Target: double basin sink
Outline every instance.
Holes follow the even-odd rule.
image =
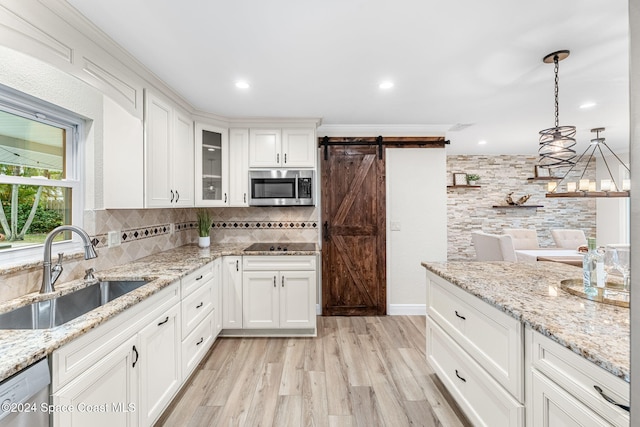
[[[79,289],[71,293],[51,299],[40,301],[0,314],[0,329],[48,329],[62,325],[148,283],[148,280],[111,280],[109,281],[100,281],[87,287]]]

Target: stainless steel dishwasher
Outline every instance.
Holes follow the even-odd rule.
[[[49,395],[50,373],[47,357],[8,378],[0,383],[0,427],[36,427],[49,426]]]

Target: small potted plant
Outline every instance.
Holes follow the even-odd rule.
[[[479,182],[480,176],[477,174],[466,174],[466,177],[468,185],[477,185],[478,180]]]
[[[206,248],[210,246],[210,230],[212,222],[211,217],[207,209],[198,209],[197,214],[197,222],[199,238],[198,242],[198,246],[202,248]]]

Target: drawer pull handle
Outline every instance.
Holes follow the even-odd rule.
[[[594,389],[608,402],[623,409],[628,412],[630,412],[630,407],[628,406],[617,403],[615,400],[605,394],[603,390],[598,386],[594,384]]]
[[[236,260],[236,271],[239,272],[239,260]]]
[[[132,368],[133,366],[134,368],[137,363],[139,358],[139,354],[135,346],[135,344],[132,349],[132,350],[135,354],[135,359],[132,364]]]
[[[203,339],[204,340],[202,336],[200,339],[196,344],[196,346],[197,346],[203,343]]]
[[[456,368],[455,373],[457,377],[458,378],[464,382],[466,382],[466,379],[460,376],[458,371]]]
[[[285,278],[286,277],[282,276],[281,281],[281,286],[284,287],[285,282]]]
[[[198,309],[201,308],[204,304],[202,301],[200,304],[199,304],[194,308]]]
[[[202,279],[203,277],[203,275],[201,275],[195,279],[197,281]]]
[[[157,324],[157,326],[160,326],[168,322],[169,318],[169,316],[166,316],[165,320]]]
[[[458,313],[456,309],[455,311],[455,315],[460,318],[464,320],[466,320],[466,317],[463,316]]]
[[[273,283],[275,289],[276,286],[276,276],[273,277]]]

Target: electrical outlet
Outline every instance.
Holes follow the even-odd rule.
[[[118,246],[121,244],[120,233],[119,231],[109,231],[108,234],[108,246],[109,248],[113,247]]]

